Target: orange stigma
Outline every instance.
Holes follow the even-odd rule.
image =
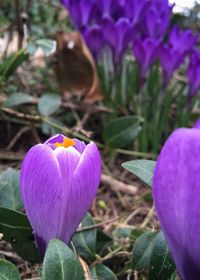
[[[62,143],[57,142],[54,144],[56,148],[58,147],[62,147],[67,148],[71,146],[75,146],[75,144],[76,144],[74,140],[69,138],[64,138]]]

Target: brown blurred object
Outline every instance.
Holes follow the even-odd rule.
[[[103,99],[103,97],[100,91],[96,67],[94,60],[80,33],[76,32],[57,32],[55,36],[57,42],[56,55],[57,64],[56,62],[56,73],[61,86],[62,94],[63,92],[64,99],[69,99],[69,96],[74,95],[78,96],[83,98],[83,100],[89,103],[94,103],[95,101],[99,101]]]

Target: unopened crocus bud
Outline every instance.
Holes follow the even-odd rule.
[[[200,128],[200,121],[198,121],[193,129],[182,128],[175,131],[169,138],[162,149],[156,165],[153,180],[153,195],[156,209],[160,223],[171,252],[173,256],[182,280],[199,280],[200,276]]]
[[[60,134],[49,139],[44,143],[33,146],[28,152],[22,164],[21,175],[21,193],[24,204],[25,211],[32,226],[38,248],[42,257],[51,238],[58,238],[68,244],[77,228],[87,212],[96,194],[100,182],[101,170],[101,161],[99,152],[95,143],[91,142],[87,145],[83,142],[76,139],[69,139]]]

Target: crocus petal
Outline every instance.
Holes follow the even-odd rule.
[[[97,148],[94,143],[89,143],[84,150],[74,174],[73,178],[73,182],[68,186],[67,191],[69,195],[69,199],[66,202],[66,217],[65,224],[63,224],[63,232],[66,235],[62,238],[68,243],[73,234],[76,229],[81,222],[90,206],[97,192],[100,180],[101,173],[101,169],[100,156]]]
[[[47,145],[39,144],[30,149],[23,162],[21,173],[21,192],[26,212],[33,229],[35,235],[38,240],[38,246],[42,256],[49,240],[56,236],[59,224],[60,208],[60,201],[62,186],[61,176],[58,162],[51,148]]]
[[[199,158],[200,152],[200,130],[196,128],[190,129],[186,129],[179,129],[172,134],[166,142],[158,159],[155,169],[153,180],[153,193],[156,210],[161,224],[161,226],[177,266],[177,268],[183,280],[198,280],[200,273],[200,220],[199,216],[200,210],[200,162]]]
[[[62,147],[60,147],[56,149],[55,148],[54,153],[58,161],[61,175],[61,178],[63,186],[61,196],[61,202],[60,215],[59,228],[57,234],[61,240],[65,241],[67,243],[69,242],[71,237],[71,233],[69,225],[70,221],[74,226],[74,231],[78,226],[78,225],[74,223],[73,219],[72,219],[68,210],[69,205],[71,200],[72,193],[70,192],[72,191],[73,177],[75,171],[78,165],[81,155],[74,147],[68,147],[67,149]],[[77,201],[73,206],[77,205]],[[72,208],[76,211],[77,213],[77,209]]]
[[[109,17],[105,17],[104,16],[102,25],[103,31],[103,35],[105,39],[111,47],[115,49],[115,48],[118,43],[118,36],[117,31],[115,26],[115,22]]]
[[[100,52],[104,45],[104,39],[102,35],[102,30],[100,26],[98,25],[92,25],[94,26],[85,28],[84,34],[84,38],[88,46],[93,54],[96,60]]]
[[[118,20],[116,24],[116,27],[118,35],[118,42],[116,48],[116,53],[117,59],[119,62],[121,55],[122,55],[124,51],[127,47],[131,39],[132,35],[130,31],[131,31],[131,26],[130,21],[126,18],[122,18]]]
[[[45,140],[45,144],[55,144],[57,142],[62,143],[64,138],[66,137],[62,134],[58,134],[56,135],[55,135],[50,138],[46,141]]]
[[[93,2],[90,0],[82,0],[80,3],[81,14],[82,18],[82,25],[87,25],[91,18],[91,16],[92,10],[94,6]]]
[[[86,146],[86,144],[82,141],[79,140],[75,138],[72,140],[74,140],[76,144],[75,144],[74,148],[81,154],[82,154]]]

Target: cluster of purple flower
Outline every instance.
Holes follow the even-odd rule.
[[[145,78],[150,67],[156,60],[159,60],[164,73],[164,84],[167,85],[173,74],[185,60],[185,56],[191,56],[191,60],[189,65],[187,74],[190,90],[190,94],[194,95],[197,90],[200,86],[200,79],[198,79],[199,64],[200,54],[194,49],[197,41],[197,36],[194,36],[190,30],[181,31],[178,27],[173,27],[168,36],[168,41],[164,40],[168,32],[173,5],[169,5],[168,0],[128,0],[130,1],[122,0],[62,0],[62,2],[69,12],[71,16],[74,25],[83,35],[90,49],[96,58],[105,46],[109,46],[112,51],[114,64],[118,64],[121,60],[123,55],[127,50],[131,42],[133,53],[140,68],[141,74]]]

